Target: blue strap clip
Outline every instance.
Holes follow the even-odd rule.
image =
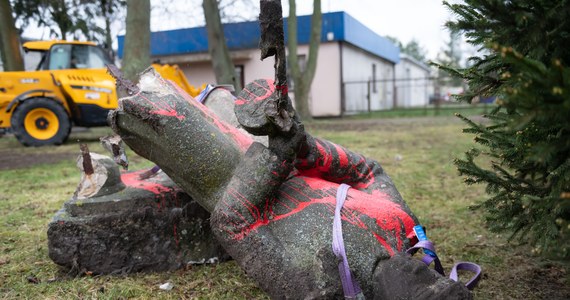
[[[428,241],[428,239],[423,228],[423,226],[419,225],[417,225],[413,227],[414,232],[419,241]],[[424,253],[429,255],[433,257],[437,257],[436,253],[428,249],[423,249]]]

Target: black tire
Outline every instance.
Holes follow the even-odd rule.
[[[22,145],[29,146],[60,145],[66,141],[71,131],[71,122],[63,106],[54,100],[47,98],[33,98],[35,99],[26,100],[17,106],[11,118],[11,125],[13,133]]]

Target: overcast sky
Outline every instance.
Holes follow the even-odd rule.
[[[451,14],[442,4],[442,0],[322,0],[322,12],[344,11],[380,35],[388,35],[398,38],[404,44],[415,38],[428,52],[428,59],[434,59],[449,37],[449,33],[444,27],[444,23],[451,18]],[[151,20],[151,29],[155,31],[200,26],[204,23],[200,0],[152,0],[153,10]],[[259,0],[243,0],[236,3],[246,6],[231,8],[229,13],[235,15],[242,15],[246,18],[256,18],[259,13]],[[312,14],[312,0],[297,0],[297,15],[303,15]],[[24,32],[24,36],[35,38],[50,39],[49,33],[30,28]],[[284,16],[288,16],[288,0],[282,0]],[[116,33],[124,33],[124,23],[120,22],[115,28]]]
[[[428,52],[428,59],[434,59],[449,38],[449,34],[443,24],[451,18],[451,13],[442,4],[442,0],[320,0],[323,13],[329,12],[344,11],[380,35],[389,35],[397,38],[404,44],[415,38]],[[201,1],[165,0],[153,0],[153,13],[152,30],[164,30],[202,25],[203,21],[202,12],[200,5]],[[233,2],[242,6],[245,2],[245,7],[235,7],[228,12],[234,16],[242,14],[246,18],[256,18],[259,13],[259,0],[243,0]],[[297,0],[297,15],[307,15],[313,12],[313,0]],[[289,0],[282,0],[284,17],[288,16],[289,6]],[[170,18],[160,18],[164,13],[160,8],[166,6],[171,7],[167,13]],[[459,0],[453,0],[449,2],[459,2]],[[167,2],[171,5],[163,5]]]
[[[444,27],[444,23],[452,17],[447,8],[442,5],[442,0],[322,0],[322,12],[344,11],[380,35],[397,37],[404,44],[415,38],[428,52],[428,58],[433,59],[449,38],[449,33]],[[297,15],[312,14],[312,0],[297,0]],[[288,1],[282,1],[284,13],[288,16]]]

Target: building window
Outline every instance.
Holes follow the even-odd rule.
[[[372,91],[373,93],[377,93],[377,82],[376,68],[376,64],[372,64]]]

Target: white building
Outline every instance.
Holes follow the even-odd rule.
[[[410,56],[402,53],[400,56],[400,63],[396,65],[396,78],[395,82],[396,92],[396,107],[417,107],[424,106],[429,104],[429,96],[433,87],[433,83],[430,77],[430,68],[426,65]]]
[[[400,60],[399,49],[387,39],[377,34],[349,15],[344,12],[323,13],[321,41],[315,75],[310,94],[310,107],[314,117],[336,116],[373,110],[390,109],[394,104],[394,90],[395,66]],[[208,50],[206,27],[183,29],[151,33],[151,54],[153,59],[158,59],[162,63],[177,64],[183,69],[191,84],[198,87],[204,83],[214,83],[215,79]],[[251,21],[224,25],[224,32],[238,75],[241,79],[242,85],[258,78],[274,78],[273,57],[260,62],[260,52],[258,48],[260,33],[259,22]],[[299,62],[303,63],[307,57],[310,32],[310,16],[298,16]],[[124,44],[124,36],[119,36],[119,55],[121,58]],[[287,32],[287,20],[284,19],[285,33]],[[295,96],[291,91],[290,96]]]

